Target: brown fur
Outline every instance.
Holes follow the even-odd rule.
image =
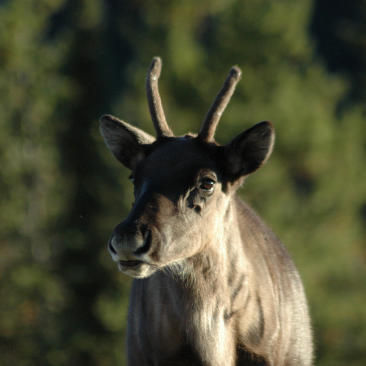
[[[219,146],[212,140],[213,132],[208,122],[204,130],[208,138],[188,136],[172,137],[165,121],[153,123],[157,126],[157,139],[111,116],[101,118],[101,131],[109,148],[116,158],[132,171],[135,190],[135,203],[128,217],[116,227],[109,243],[109,251],[123,272],[135,278],[131,292],[128,322],[128,365],[208,365],[212,366],[255,365],[269,365],[284,366],[312,364],[312,337],[306,300],[299,275],[287,251],[272,232],[251,208],[234,195],[245,177],[260,167],[270,155],[274,139],[273,125],[263,122],[247,130],[225,146]],[[162,108],[153,116],[163,115]],[[167,132],[158,133],[159,125]],[[154,69],[160,65],[155,59]],[[153,98],[150,106],[154,108]]]

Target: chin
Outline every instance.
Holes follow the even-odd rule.
[[[123,266],[120,262],[118,265],[119,270],[125,274],[131,277],[140,279],[148,277],[152,274],[157,271],[157,268],[154,266],[145,262],[141,262],[136,265],[132,267]]]

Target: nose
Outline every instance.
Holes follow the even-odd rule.
[[[132,261],[140,258],[150,250],[152,242],[152,231],[145,225],[141,225],[141,226],[127,222],[124,222],[116,227],[108,243],[108,249],[114,261]]]

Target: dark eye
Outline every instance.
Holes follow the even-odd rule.
[[[129,179],[133,182],[134,182],[134,178],[132,174],[129,176]]]
[[[215,183],[212,179],[208,178],[206,178],[201,182],[200,189],[210,192],[213,191]]]

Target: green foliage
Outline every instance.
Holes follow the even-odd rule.
[[[146,71],[153,56],[161,55],[164,65],[159,87],[168,121],[175,133],[197,132],[231,65],[236,64],[243,70],[242,80],[218,127],[216,138],[223,145],[254,123],[269,119],[275,124],[277,137],[274,153],[265,167],[248,179],[240,193],[272,226],[292,254],[303,278],[312,313],[318,365],[363,365],[365,357],[366,330],[365,326],[366,248],[366,138],[364,101],[359,94],[353,103],[349,102],[352,91],[347,79],[329,73],[315,53],[308,31],[314,5],[310,0],[151,1],[13,0],[0,3],[0,123],[2,131],[0,138],[0,203],[0,365],[112,365],[125,363],[124,339],[130,280],[118,272],[105,247],[114,226],[124,218],[132,202],[132,190],[127,178],[128,172],[111,157],[99,135],[97,119],[102,113],[111,113],[153,134],[144,88]],[[360,40],[350,37],[350,44],[361,46]]]

